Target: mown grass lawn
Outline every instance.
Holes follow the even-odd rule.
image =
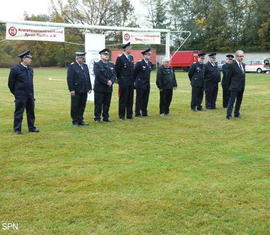
[[[89,127],[72,127],[69,114],[70,100],[65,80],[66,70],[35,69],[36,110],[36,123],[41,133],[28,133],[25,119],[23,125],[24,134],[20,136],[13,134],[12,127],[14,106],[13,99],[7,88],[8,69],[0,69],[0,75],[0,174],[1,184],[0,207],[0,223],[11,222],[19,224],[19,234],[270,234],[270,74],[249,74],[241,112],[243,119],[225,121],[225,111],[221,106],[221,88],[219,92],[217,110],[194,113],[190,112],[190,88],[186,73],[177,73],[178,85],[171,108],[172,115],[163,117],[158,116],[158,103],[159,95],[155,85],[152,86],[149,104],[149,113],[153,116],[148,118],[139,118],[123,122],[118,120],[117,84],[115,88],[111,108],[111,119],[115,122],[98,124],[93,122],[93,103],[88,103],[85,115],[86,121],[91,123]],[[151,81],[155,83],[155,71]],[[1,229],[0,233],[9,234]],[[48,80],[52,78],[59,80]]]

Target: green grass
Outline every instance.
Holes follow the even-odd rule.
[[[23,123],[24,135],[16,136],[12,131],[14,100],[7,88],[8,69],[0,69],[0,75],[0,169],[1,188],[0,201],[0,223],[7,222],[19,223],[19,234],[250,234],[270,234],[270,74],[249,74],[241,112],[243,119],[229,121],[225,120],[225,110],[221,108],[221,88],[217,103],[218,109],[207,112],[190,113],[190,87],[186,73],[177,72],[178,88],[175,92],[171,108],[172,115],[163,117],[158,116],[158,103],[159,95],[156,86],[152,84],[149,105],[150,118],[140,118],[123,122],[117,120],[117,85],[115,86],[110,113],[113,123],[93,123],[93,103],[88,103],[85,113],[85,119],[92,124],[88,127],[72,127],[69,114],[70,99],[65,80],[66,70],[35,69],[36,110],[36,123],[41,133],[28,133],[25,119]],[[152,82],[155,82],[155,72],[152,72]],[[49,77],[60,79],[55,81],[48,81]],[[7,233],[0,228],[3,234]]]

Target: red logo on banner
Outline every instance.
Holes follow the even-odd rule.
[[[130,34],[126,33],[125,35],[124,33],[124,40],[127,41],[130,39]]]
[[[13,37],[16,36],[17,32],[17,29],[13,26],[9,28],[8,31],[8,33],[11,34],[9,35]]]

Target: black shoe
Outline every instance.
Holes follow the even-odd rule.
[[[136,114],[135,117],[141,117],[141,114]]]
[[[204,111],[203,108],[197,108],[197,111]]]
[[[127,117],[127,119],[134,119],[132,116],[131,117]]]
[[[23,133],[19,130],[14,131],[16,135],[17,133],[18,135]]]
[[[235,118],[242,118],[242,116],[238,115],[234,115]]]
[[[72,125],[77,126],[79,126],[79,123],[77,122],[72,122]]]
[[[97,122],[95,123],[101,123],[101,121],[102,120],[98,119],[93,121]]]
[[[84,121],[80,122],[77,124],[80,126],[89,126],[89,124],[84,122]]]
[[[231,120],[232,118],[232,116],[226,116],[227,121],[228,120]]]
[[[29,130],[29,132],[39,133],[40,132],[39,129],[35,128],[36,129]]]
[[[108,119],[103,119],[103,122],[112,122],[112,120]]]

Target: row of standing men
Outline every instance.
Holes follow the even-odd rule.
[[[203,95],[205,91],[205,106],[206,110],[211,109],[216,109],[216,103],[218,91],[218,84],[221,80],[221,76],[220,71],[216,62],[216,53],[209,54],[209,61],[206,63],[204,63],[206,53],[202,52],[198,54],[198,62],[195,63],[190,67],[188,75],[191,83],[192,88],[191,109],[194,112],[203,110],[202,105]],[[227,112],[226,117],[230,121],[232,118],[233,107],[234,109],[234,118],[240,118],[240,109],[245,88],[245,65],[243,62],[244,57],[244,53],[241,49],[235,52],[235,60],[234,55],[230,54],[227,55],[226,63],[222,67],[223,79],[222,77],[223,99],[223,107],[227,108]]]
[[[101,61],[94,63],[95,82],[94,87],[94,101],[95,105],[94,118],[95,122],[101,122],[101,115],[104,122],[110,122],[109,113],[114,81],[118,80],[119,88],[119,116],[120,120],[133,119],[133,107],[134,87],[136,90],[136,98],[135,117],[145,117],[149,116],[147,108],[148,104],[150,89],[150,74],[153,66],[150,61],[151,55],[151,48],[143,51],[143,59],[134,65],[131,53],[132,49],[130,43],[123,45],[123,54],[118,57],[115,65],[109,61],[110,50],[106,49],[99,51]],[[15,99],[14,126],[14,133],[21,134],[21,130],[24,111],[26,108],[28,128],[30,132],[39,132],[35,125],[33,77],[33,70],[31,66],[32,57],[29,50],[19,55],[22,62],[11,68],[8,81],[9,88]],[[92,92],[92,87],[88,67],[85,63],[85,52],[76,52],[76,62],[70,64],[67,74],[67,82],[71,97],[71,112],[72,124],[78,126],[88,125],[84,120],[83,116],[86,104],[88,93]],[[220,80],[220,76],[215,63],[211,63],[211,66],[203,63],[205,57],[205,53],[199,53],[199,61],[191,66],[189,73],[192,88],[191,111],[203,110],[201,105],[204,90],[206,94],[206,109],[214,109],[217,95],[217,84]],[[232,108],[236,99],[235,117],[239,117],[239,113],[244,87],[244,66],[241,62],[237,62],[238,66],[236,67],[229,66],[226,73],[225,65],[223,69],[224,74],[223,79],[227,76],[229,78],[226,86],[229,87],[226,94],[223,83],[224,98],[224,108],[228,104],[227,119],[231,119]],[[173,93],[173,89],[177,87],[177,84],[174,71],[170,66],[170,58],[165,58],[162,65],[158,69],[156,83],[160,91],[160,116],[168,115]],[[209,54],[210,60],[215,57],[215,54]],[[240,81],[238,72],[237,67],[241,69]],[[239,58],[243,58],[243,53],[241,50]],[[231,60],[232,56],[227,58]],[[239,90],[235,89],[236,85]]]
[[[113,85],[117,79],[119,87],[119,120],[133,119],[133,105],[134,89],[136,89],[136,98],[135,117],[145,117],[149,116],[148,111],[148,103],[150,91],[150,76],[153,66],[150,60],[151,56],[151,48],[142,51],[143,59],[134,65],[133,57],[131,54],[132,48],[129,42],[122,46],[123,50],[123,54],[117,58],[115,65],[109,61],[110,50],[104,49],[99,52],[100,56],[100,61],[94,63],[95,84],[94,85],[94,122],[111,122],[109,115],[109,110],[111,101]],[[71,94],[71,116],[73,125],[89,125],[84,122],[83,115],[87,98],[87,93],[92,92],[92,87],[88,69],[85,63],[85,52],[76,52],[76,61],[69,66],[67,77],[68,88]],[[177,85],[174,71],[169,64],[169,60],[164,61],[163,65],[158,69],[156,84],[160,90],[160,115],[169,115],[169,108],[172,97],[172,91]]]
[[[100,56],[100,61],[94,63],[95,84],[94,85],[94,118],[95,122],[110,122],[109,113],[114,81],[118,80],[119,88],[119,116],[120,120],[133,119],[133,107],[134,87],[136,90],[136,100],[135,117],[145,117],[149,116],[147,107],[149,98],[150,88],[150,76],[153,66],[150,61],[151,55],[151,48],[142,52],[143,59],[134,65],[133,58],[131,54],[132,48],[129,42],[122,46],[123,50],[123,54],[118,57],[115,65],[109,61],[110,50],[104,49],[99,52]],[[35,105],[33,81],[34,72],[31,66],[32,58],[29,50],[18,55],[22,59],[20,63],[11,68],[8,80],[8,86],[15,99],[15,105],[13,129],[16,134],[22,134],[22,123],[24,111],[26,108],[28,129],[31,132],[40,132],[35,126]],[[70,64],[67,74],[67,82],[71,97],[71,112],[72,124],[76,126],[80,126],[89,125],[84,120],[83,116],[87,100],[88,93],[92,93],[92,86],[88,67],[85,63],[85,52],[76,52],[76,61]],[[160,90],[160,115],[169,115],[169,108],[172,97],[172,89],[177,86],[174,70],[169,66],[169,59],[159,68],[157,79],[157,85]]]

